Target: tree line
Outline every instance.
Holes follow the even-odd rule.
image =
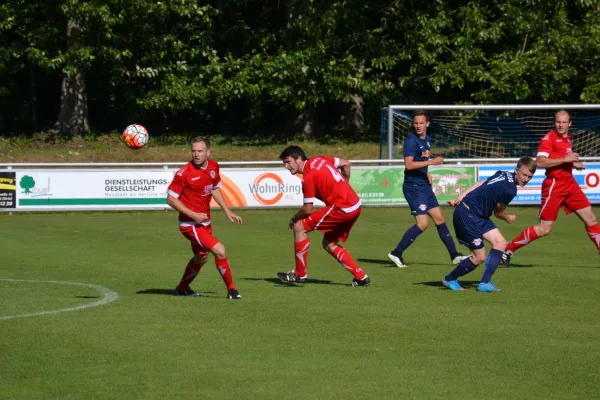
[[[333,134],[342,137],[365,137],[378,133],[381,107],[389,104],[600,103],[600,1],[594,0],[264,0],[256,1],[244,0],[4,0],[0,7],[0,133],[5,136],[44,131],[59,136],[84,136],[87,132],[121,129],[130,122],[144,123],[153,133],[198,132],[245,136],[319,139]]]

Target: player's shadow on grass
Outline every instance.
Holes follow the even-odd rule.
[[[317,284],[332,285],[351,286],[351,284],[346,284],[335,282],[329,280],[311,279],[309,278],[305,283],[291,284],[287,284],[282,282],[277,278],[272,278],[242,278],[243,280],[254,281],[263,281],[271,283],[276,284],[283,287],[301,287],[306,284]]]
[[[149,289],[146,289],[137,291],[136,294],[144,294],[159,295],[163,295],[176,296],[174,289],[168,289],[153,288]],[[199,292],[201,298],[202,297],[218,297],[216,296],[211,296],[215,294],[215,292],[209,291],[205,291],[203,292]]]
[[[422,282],[417,282],[412,284],[415,285],[420,285],[434,287],[449,290],[444,287],[444,286],[441,281],[426,281]],[[461,286],[466,289],[469,288],[475,288],[479,283],[479,281],[460,281]]]
[[[382,265],[389,267],[397,268],[397,267],[393,262],[389,260],[366,258],[359,258],[358,261],[359,262],[371,264]]]

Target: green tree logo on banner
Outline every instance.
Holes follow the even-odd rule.
[[[23,193],[28,194],[32,192],[29,190],[35,187],[35,182],[33,178],[33,177],[25,175],[21,179],[19,184],[22,189],[24,189]]]

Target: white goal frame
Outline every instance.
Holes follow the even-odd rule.
[[[388,140],[387,157],[388,160],[393,160],[394,126],[393,120],[394,116],[394,110],[412,111],[417,110],[422,110],[426,111],[433,110],[546,110],[544,111],[553,110],[600,110],[600,104],[543,104],[513,105],[496,105],[390,105],[387,107],[387,142]],[[600,156],[596,157],[582,157],[581,159],[585,161],[600,161]]]

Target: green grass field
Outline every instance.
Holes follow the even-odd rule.
[[[202,293],[200,299],[170,296],[190,256],[188,245],[177,229],[175,212],[0,214],[1,247],[0,282],[0,399],[153,399],[176,398],[225,399],[462,399],[469,398],[538,399],[588,399],[600,397],[600,325],[599,310],[600,267],[597,253],[577,217],[561,215],[553,233],[516,253],[511,269],[499,268],[494,281],[504,292],[495,295],[475,292],[483,266],[463,280],[466,292],[451,292],[441,287],[440,280],[452,266],[434,228],[430,227],[404,255],[409,269],[394,268],[385,258],[412,221],[407,208],[372,208],[364,210],[346,246],[372,278],[371,287],[350,287],[351,276],[320,248],[321,235],[313,232],[308,284],[291,288],[277,283],[275,273],[293,268],[292,236],[285,226],[293,210],[242,211],[243,226],[229,225],[220,211],[214,213],[214,231],[228,249],[235,280],[244,300],[227,301],[225,288],[211,258],[191,287]],[[537,208],[512,208],[518,219],[514,225],[497,222],[508,240],[536,220]],[[7,317],[86,306],[102,300],[106,295],[93,287],[49,282],[74,282],[101,286],[119,295],[115,302],[77,310],[14,318]],[[451,222],[451,209],[444,210]]]

